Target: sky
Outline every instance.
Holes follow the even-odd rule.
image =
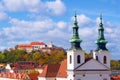
[[[49,45],[50,41],[51,41],[56,45],[62,47],[68,50],[71,46],[69,41],[72,36],[72,30],[74,19],[74,14],[76,10],[79,29],[79,34],[80,38],[84,41],[81,44],[82,49],[89,53],[91,49],[92,50],[96,50],[96,46],[95,41],[97,40],[98,36],[98,31],[100,12],[102,12],[104,28],[105,30],[105,37],[108,42],[107,45],[108,50],[109,50],[111,55],[111,59],[120,59],[120,31],[120,22],[119,24],[120,18],[120,0],[0,0],[0,51],[3,51],[4,49],[8,49],[15,46],[24,43],[29,43],[33,41],[42,41]]]

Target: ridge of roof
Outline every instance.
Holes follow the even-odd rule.
[[[44,42],[40,42],[36,41],[38,42],[32,42],[29,44],[34,45],[45,45],[45,43]]]
[[[18,47],[32,47],[32,45],[30,44],[22,44],[18,45]]]
[[[95,60],[96,61],[108,69],[105,70],[109,70],[109,68],[105,65],[104,65],[100,62],[95,59],[91,58],[85,62],[74,69],[75,70],[79,68],[81,66],[85,64],[91,60]]]
[[[91,58],[87,60],[83,63],[74,69],[75,70],[86,63],[92,59],[93,58]]]

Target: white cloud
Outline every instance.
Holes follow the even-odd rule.
[[[17,11],[15,10],[19,11],[17,10],[22,10],[23,7],[21,6],[22,4],[23,3],[19,0],[3,0],[3,1],[5,8],[9,10],[10,11]]]
[[[60,15],[64,13],[66,11],[66,7],[65,6],[62,2],[61,0],[56,0],[52,2],[50,2],[50,1],[46,3],[47,9],[48,12],[56,15]]]
[[[79,14],[77,18],[79,23],[78,23],[80,26],[86,24],[90,23],[91,21],[92,20],[88,17],[82,14],[80,16]]]
[[[13,26],[8,28],[4,28],[3,31],[4,35],[5,35],[10,39],[14,39],[12,40],[18,39],[22,39],[22,38],[30,40],[30,39],[39,37],[39,38],[44,35],[45,35],[45,31],[46,33],[47,31],[52,29],[54,26],[54,22],[53,24],[52,20],[37,21],[32,21],[34,22],[30,21],[26,21],[22,20],[22,21],[16,19],[12,19],[11,22],[11,23]]]
[[[80,28],[79,30],[80,36],[87,39],[87,38],[91,36],[94,37],[96,37],[92,35],[97,33],[96,32],[95,27],[91,28],[85,28],[87,27],[83,28]]]
[[[65,38],[70,36],[68,32],[62,31],[60,31],[60,30],[56,28],[56,29],[48,31],[47,35],[51,37],[56,38],[67,39]]]
[[[106,28],[106,32],[108,33],[112,33],[113,31],[114,30],[110,28]]]
[[[49,1],[42,2],[41,0],[2,0],[2,5],[0,5],[0,8],[4,9],[3,8],[7,11],[13,12],[17,12],[24,11],[38,13],[46,13],[47,11],[47,14],[56,15],[62,15],[64,12],[65,14],[66,8],[64,4],[61,0]]]
[[[8,49],[8,46],[4,47],[6,46],[0,46],[0,50],[2,51],[3,50]]]
[[[0,11],[4,11],[4,8],[1,1],[0,3]]]
[[[0,21],[6,20],[8,17],[6,13],[2,12],[0,12]]]
[[[93,21],[90,19],[90,18],[83,14],[79,14],[81,15],[77,15],[78,24],[80,27],[88,24]],[[74,17],[72,17],[72,20],[74,20]]]
[[[67,23],[63,21],[59,21],[57,24],[58,28],[63,29],[65,29],[67,27]]]
[[[48,29],[52,29],[54,27],[55,23],[50,19],[46,19],[42,21],[28,21],[15,19],[11,19],[10,23],[16,28],[21,28],[22,30],[26,30],[27,32],[27,30],[32,31],[37,31],[35,32],[40,31],[40,32],[47,31]],[[10,27],[10,29],[11,29],[11,28]],[[20,29],[18,29],[18,30],[19,30]]]
[[[0,32],[0,36],[2,39],[0,40],[3,46],[4,41],[5,42],[7,43],[4,43],[8,46],[10,46],[10,44],[14,45],[18,43],[23,42],[27,40],[28,41],[35,41],[37,40],[42,41],[46,40],[48,41],[49,39],[53,39],[57,40],[57,38],[65,39],[67,35],[68,37],[69,33],[63,31],[58,27],[61,27],[57,24],[61,23],[61,21],[56,23],[53,20],[49,19],[45,19],[42,21],[31,21],[19,20],[14,18],[10,20],[10,24],[13,26],[9,27],[3,28],[1,34]],[[66,23],[64,22],[62,21],[62,23]]]
[[[5,5],[3,5],[7,10],[12,11],[18,12],[17,11],[19,12],[20,11],[25,11],[36,12],[40,10],[38,9],[43,9],[44,8],[42,2],[39,1],[41,0],[3,0],[3,4]]]

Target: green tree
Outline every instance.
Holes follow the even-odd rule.
[[[91,55],[87,53],[85,53],[85,58],[86,60],[91,58]]]
[[[0,53],[0,62],[4,62],[5,56],[3,53]]]
[[[29,55],[31,55],[27,53],[23,55],[23,57],[25,61],[29,61]]]
[[[41,56],[41,53],[39,52],[35,52],[33,55],[33,61],[37,62],[38,63]]]
[[[111,69],[114,70],[120,70],[120,65],[119,61],[115,60],[111,60]]]
[[[41,57],[39,61],[40,64],[57,64],[61,62],[62,60],[66,58],[65,52],[63,51],[56,50],[52,50],[50,53],[46,53],[46,55]]]
[[[30,70],[32,71],[28,71],[28,74],[39,74],[39,72],[35,70]]]

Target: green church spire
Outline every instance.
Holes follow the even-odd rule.
[[[96,43],[98,47],[97,46],[97,51],[100,50],[107,50],[106,46],[107,42],[104,37],[104,30],[102,20],[102,12],[100,15],[100,22],[98,32],[98,38],[95,43]]]
[[[71,49],[75,49],[78,50],[76,49],[82,50],[81,45],[80,47],[80,43],[83,41],[79,38],[78,29],[79,28],[78,25],[76,13],[75,11],[74,22],[73,31],[73,35],[71,39],[70,38],[71,45]]]

